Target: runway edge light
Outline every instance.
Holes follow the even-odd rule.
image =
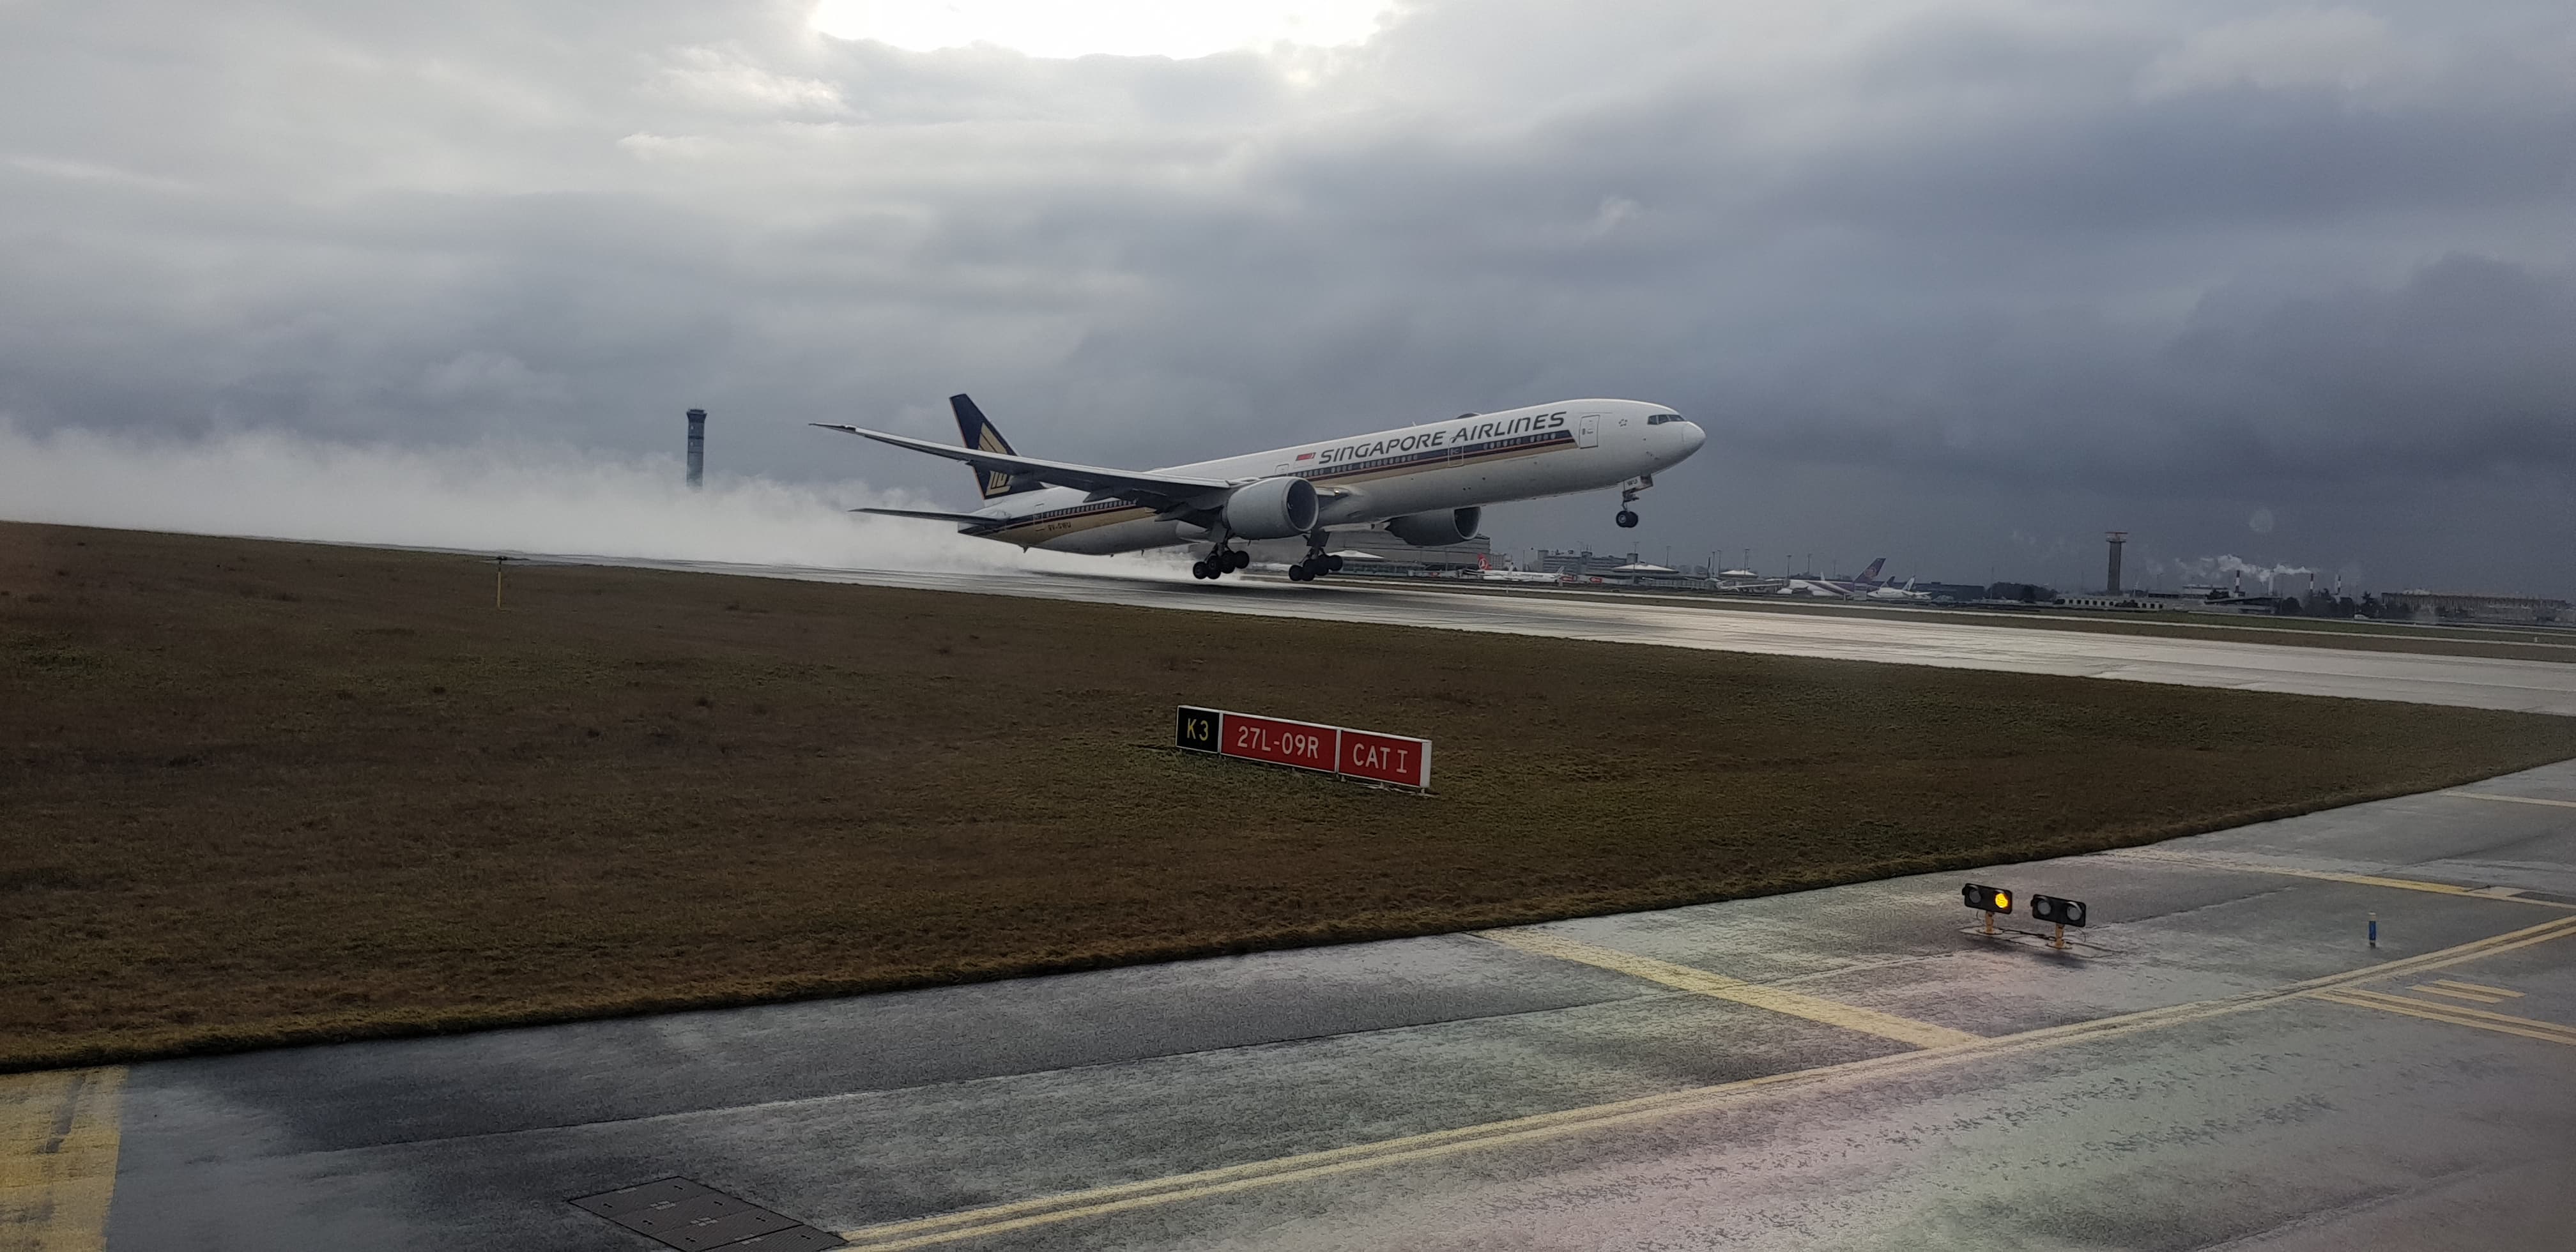
[[[1968,907],[1982,911],[1985,915],[1985,933],[1994,933],[1994,917],[1998,914],[2010,915],[2013,908],[2013,897],[2010,890],[1971,883],[1962,887],[1962,902]]]

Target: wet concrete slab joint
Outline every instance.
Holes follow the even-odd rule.
[[[687,1179],[673,1177],[570,1200],[574,1206],[684,1252],[725,1249],[729,1252],[774,1252],[778,1249],[830,1248],[843,1242],[837,1237]]]

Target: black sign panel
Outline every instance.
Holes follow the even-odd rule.
[[[2013,911],[2013,896],[2009,890],[1971,883],[1963,885],[1962,892],[1963,903],[1968,907],[1990,913],[2009,914]]]
[[[2082,902],[2035,894],[2030,900],[2032,916],[2038,921],[2077,927],[2086,926],[2086,905]]]
[[[1182,749],[1214,753],[1220,750],[1219,727],[1219,711],[1188,706],[1178,708],[1176,745]]]

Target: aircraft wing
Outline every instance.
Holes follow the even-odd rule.
[[[852,512],[950,522],[968,525],[993,524],[1002,519],[982,515],[939,511],[870,507],[862,507],[847,510]]]
[[[1224,493],[1241,484],[1239,480],[1220,480],[1065,463],[957,446],[846,425],[810,423],[821,428],[849,433],[898,447],[964,462],[986,471],[1027,478],[1050,485],[1077,488],[1105,497],[1119,497],[1164,507],[1188,504],[1215,493]]]

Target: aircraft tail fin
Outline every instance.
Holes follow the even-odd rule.
[[[1486,555],[1480,553],[1477,558],[1480,569],[1489,572],[1493,569]]]
[[[1018,455],[1006,439],[967,394],[961,393],[950,397],[951,406],[959,426],[962,446],[1007,456]],[[987,500],[1038,488],[1041,484],[1015,482],[1011,474],[975,469],[974,473],[980,495]]]
[[[1857,580],[1863,582],[1877,582],[1886,560],[1883,556],[1874,559],[1862,572]]]

